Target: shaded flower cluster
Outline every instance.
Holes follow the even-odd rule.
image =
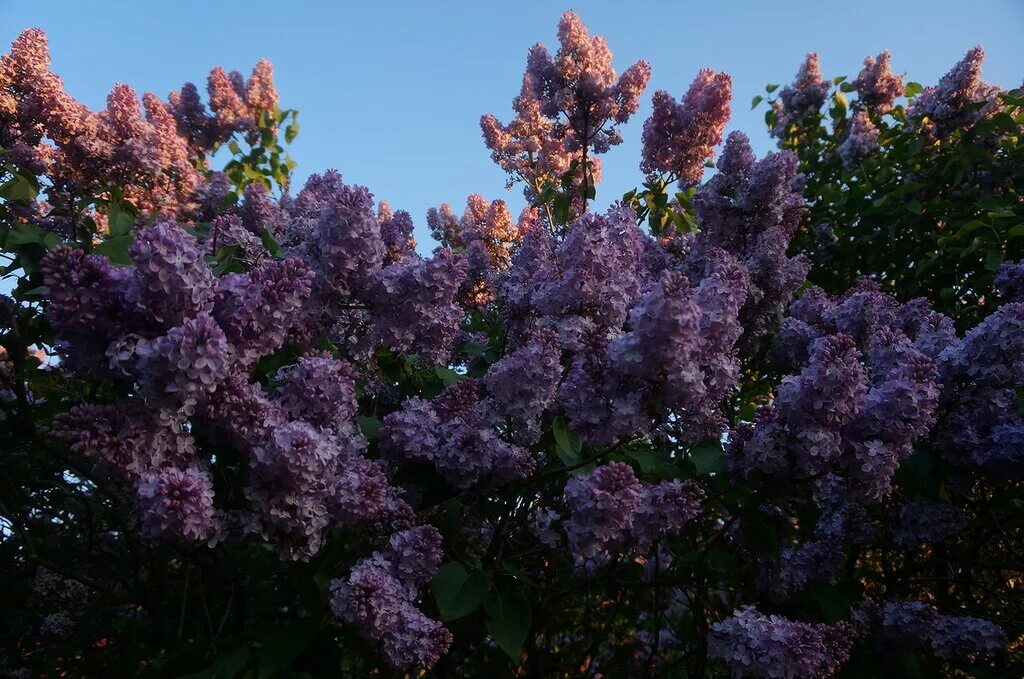
[[[563,498],[568,514],[564,522],[564,529],[570,551],[579,564],[591,566],[607,563],[615,555],[633,551],[645,552],[657,537],[677,534],[686,523],[698,517],[701,511],[697,487],[690,481],[668,481],[657,484],[647,484],[638,480],[630,466],[620,462],[612,462],[599,467],[589,474],[573,477],[566,484]],[[551,540],[547,532],[553,516],[542,512],[534,530],[547,540]]]
[[[533,471],[535,463],[528,449],[502,441],[483,418],[487,408],[478,402],[476,381],[466,380],[449,387],[431,402],[415,397],[404,402],[402,409],[388,415],[382,420],[379,443],[382,455],[389,460],[429,464],[454,487],[463,488],[496,486],[526,477]]]
[[[733,616],[713,624],[709,641],[709,654],[725,661],[733,677],[738,679],[767,677],[793,679],[833,676],[847,660],[852,641],[848,624],[844,623],[834,625],[814,624],[795,621],[776,615],[764,615],[752,606],[745,606],[734,612]]]
[[[434,575],[441,561],[441,537],[433,527],[422,526],[395,533],[384,550],[356,564],[346,578],[333,580],[331,584],[330,607],[335,616],[358,627],[365,636],[379,643],[382,654],[392,668],[402,669],[429,668],[447,651],[452,642],[452,635],[441,623],[426,617],[414,604],[420,587]]]
[[[887,601],[879,604],[868,602],[855,610],[853,619],[855,624],[868,630],[876,643],[884,647],[927,650],[941,659],[972,659],[1002,651],[1007,645],[1007,637],[1002,628],[988,620],[969,616],[942,615],[934,606],[922,601]]]
[[[756,162],[748,137],[740,132],[733,132],[729,136],[718,164],[719,172],[698,190],[694,205],[701,232],[696,238],[690,256],[690,267],[699,270],[705,266],[704,261],[712,249],[719,248],[738,258],[747,272],[749,285],[741,316],[746,337],[755,337],[769,328],[780,311],[805,279],[811,263],[803,256],[787,257],[786,252],[805,208],[801,193],[802,178],[797,172],[797,157],[789,152],[772,153]]]

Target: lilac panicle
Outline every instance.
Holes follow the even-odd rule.
[[[864,61],[864,67],[852,83],[858,94],[858,102],[874,115],[884,115],[892,109],[893,102],[904,94],[904,84],[902,76],[893,75],[890,69],[891,53],[886,49],[875,57],[867,56]]]
[[[169,468],[143,478],[137,486],[136,507],[142,533],[151,539],[178,541],[211,542],[216,539],[220,531],[220,518],[214,507],[214,496],[211,479],[207,473],[194,467],[183,469]]]
[[[709,641],[709,654],[724,661],[736,679],[768,677],[791,679],[809,679],[834,675],[848,659],[852,641],[848,623],[839,623],[833,626],[800,622],[774,615],[766,616],[749,605],[735,611],[732,616],[713,625]]]
[[[371,291],[375,333],[383,345],[398,352],[417,353],[425,362],[441,364],[447,361],[462,318],[462,310],[455,298],[466,273],[466,260],[447,249],[440,249],[430,260],[411,255],[385,267],[376,275]]]
[[[155,322],[171,327],[198,313],[211,311],[214,297],[214,281],[212,272],[194,238],[173,222],[164,221],[139,231],[132,242],[129,253],[135,268],[128,294],[130,299]]]
[[[799,70],[793,83],[784,87],[780,92],[779,98],[775,103],[777,122],[772,134],[781,140],[785,135],[787,128],[794,124],[798,126],[812,123],[823,105],[831,84],[822,76],[818,53],[810,52],[806,57]]]
[[[854,168],[863,160],[873,153],[878,148],[879,130],[864,111],[858,111],[853,115],[847,136],[839,146],[837,151],[844,168],[850,170]]]
[[[490,367],[482,382],[487,392],[490,406],[494,414],[506,422],[513,439],[526,443],[534,443],[541,435],[541,417],[554,402],[562,373],[561,353],[555,332],[541,329],[537,331],[524,345],[509,353]]]
[[[654,93],[652,114],[644,124],[643,137],[643,158],[639,169],[649,175],[663,173],[677,177],[683,186],[697,185],[703,175],[705,163],[714,156],[714,147],[721,143],[723,129],[730,116],[731,78],[726,74],[702,68],[681,102],[677,104],[670,94],[660,90]]]
[[[999,88],[981,81],[981,72],[985,54],[983,48],[977,46],[970,49],[962,60],[940,79],[938,85],[925,88],[908,111],[908,115],[928,119],[927,129],[939,137],[943,137],[956,130],[966,128],[994,113],[999,106],[998,94]]]

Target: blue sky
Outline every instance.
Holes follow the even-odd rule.
[[[39,25],[49,34],[54,66],[72,94],[98,109],[115,81],[164,96],[187,79],[201,84],[213,64],[246,71],[262,56],[273,60],[283,106],[300,110],[301,133],[291,149],[300,177],[329,168],[338,168],[349,182],[364,184],[394,207],[412,212],[421,244],[428,241],[424,216],[427,208],[448,201],[460,210],[468,193],[506,199],[517,210],[523,204],[519,189],[505,190],[503,173],[492,163],[479,135],[478,118],[489,111],[507,122],[530,45],[538,41],[554,48],[557,19],[566,8],[577,10],[592,31],[607,37],[619,72],[640,57],[652,62],[653,77],[640,112],[624,130],[625,143],[607,154],[597,202],[604,204],[639,182],[640,133],[654,88],[681,95],[701,66],[727,71],[735,79],[732,128],[747,131],[760,153],[770,150],[761,111],[751,112],[749,102],[769,82],[789,82],[806,51],[819,51],[826,76],[857,74],[864,56],[888,48],[894,53],[893,68],[926,85],[935,82],[971,45],[982,44],[988,52],[984,77],[1003,86],[1018,86],[1024,74],[1024,3],[1019,0],[918,0],[782,1],[578,2],[574,4],[522,0],[513,3],[449,2],[263,2],[166,1],[0,0],[0,38],[4,49],[22,28]]]

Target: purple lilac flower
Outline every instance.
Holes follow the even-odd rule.
[[[260,182],[253,182],[245,187],[243,200],[240,211],[240,216],[243,226],[258,237],[266,230],[275,235],[279,234],[284,229],[284,216],[278,206],[273,202],[265,185]]]
[[[376,334],[383,345],[396,351],[418,354],[421,359],[429,363],[443,364],[448,358],[462,319],[462,310],[455,299],[466,272],[466,260],[442,248],[430,260],[410,255],[382,269],[375,278],[371,292]]]
[[[1024,302],[1024,259],[1015,262],[1011,261],[1004,262],[997,271],[993,281],[994,287],[998,290],[1001,300],[1005,303]]]
[[[220,520],[213,503],[214,497],[211,479],[207,473],[192,466],[182,470],[171,467],[142,478],[137,487],[136,506],[142,534],[152,539],[178,541],[211,542],[216,539],[220,531]]]
[[[193,403],[213,392],[226,377],[233,362],[232,350],[221,328],[209,314],[202,313],[169,330],[167,334],[148,342],[140,342],[136,348],[138,358],[137,375],[144,392],[155,397],[168,397],[184,403]]]
[[[832,625],[803,623],[775,615],[766,616],[750,605],[735,611],[732,616],[713,625],[709,641],[709,653],[714,657],[724,660],[735,678],[775,677],[789,679],[800,679],[834,675],[848,659],[852,642],[847,623]]]
[[[276,401],[289,418],[303,420],[325,431],[342,433],[355,417],[357,406],[356,399],[355,374],[351,365],[323,353],[315,353],[301,357],[295,365],[280,369],[276,376],[277,380]]]
[[[844,168],[851,171],[863,160],[872,154],[878,148],[879,130],[864,111],[858,111],[853,115],[847,136],[839,146],[837,151]]]
[[[571,328],[575,319],[583,319],[603,327],[620,327],[625,320],[629,304],[639,295],[643,285],[642,266],[643,238],[635,222],[635,215],[630,208],[613,206],[604,217],[588,213],[574,222],[564,240],[555,251],[557,274],[543,284],[533,295],[532,303],[540,313],[568,321],[564,328]],[[568,338],[563,332],[563,345],[573,343],[575,332],[567,330]]]
[[[891,53],[886,49],[874,57],[869,56],[864,59],[864,67],[852,83],[858,94],[858,103],[874,115],[884,115],[892,109],[893,102],[904,94],[904,85],[902,76],[893,75],[890,69]]]
[[[999,105],[997,97],[1000,88],[981,81],[981,72],[985,54],[983,48],[976,46],[968,51],[964,58],[942,77],[937,86],[925,88],[907,112],[909,116],[927,118],[929,130],[940,138],[954,131],[969,127],[995,112]]]
[[[824,103],[831,84],[822,76],[818,54],[811,51],[806,57],[799,70],[793,83],[786,86],[780,91],[780,95],[774,106],[776,113],[776,126],[772,131],[772,135],[781,139],[785,136],[787,128],[792,125],[802,125],[812,122]]]
[[[217,279],[217,290],[213,313],[235,350],[236,358],[247,366],[260,357],[272,353],[282,346],[288,331],[302,320],[305,305],[311,294],[315,275],[301,260],[290,258],[282,260],[268,260],[247,274],[228,274]]]
[[[481,421],[476,392],[477,386],[473,380],[465,380],[449,387],[431,402],[416,398],[407,400],[402,409],[388,415],[382,421],[379,444],[382,455],[386,460],[419,462],[433,465],[441,476],[457,488],[485,487],[497,485],[526,477],[533,471],[535,463],[528,450],[503,441]]]
[[[911,545],[923,542],[936,543],[961,531],[967,524],[967,515],[961,508],[948,504],[923,501],[916,501],[904,505],[900,511],[898,528],[894,535],[894,541],[903,545]]]
[[[631,533],[632,539],[638,547],[648,545],[659,537],[678,534],[684,525],[699,516],[701,512],[698,486],[690,480],[671,480],[644,487],[640,503],[633,515]],[[663,561],[662,566],[667,567],[667,563]]]
[[[383,550],[382,555],[391,565],[392,571],[396,578],[406,586],[421,587],[429,581],[437,571],[443,558],[442,541],[441,535],[434,526],[423,525],[395,533],[389,539],[387,547]]]
[[[307,560],[319,552],[331,521],[331,506],[341,463],[347,454],[339,447],[339,442],[301,420],[282,424],[269,432],[265,440],[252,450],[250,462],[250,483],[245,492],[256,512],[257,527],[264,539],[276,545],[283,558]]]
[[[184,425],[183,417],[179,412],[142,407],[132,404],[127,407],[123,405],[80,404],[61,414],[54,420],[55,436],[67,443],[73,453],[103,464],[112,470],[131,478],[138,478],[167,467],[184,468],[195,455],[195,442]]]
[[[561,355],[556,334],[549,330],[538,330],[524,345],[509,353],[490,367],[482,380],[488,395],[488,403],[494,414],[507,424],[513,439],[524,443],[534,443],[539,439],[541,432],[541,417],[554,401],[562,374]]]
[[[601,466],[588,475],[573,477],[567,482],[564,493],[564,501],[570,514],[564,524],[570,552],[578,558],[586,560],[623,547],[632,527],[633,517],[644,501],[644,488],[628,464],[617,462],[612,462]]]
[[[730,116],[731,80],[728,74],[717,73],[709,69],[701,69],[681,102],[677,104],[670,94],[661,90],[656,91],[653,98],[653,112],[644,124],[643,139],[643,158],[639,169],[649,175],[663,173],[677,177],[683,186],[697,185],[703,175],[705,163],[714,156],[714,147],[721,143],[723,129]]]
[[[539,507],[531,514],[531,530],[535,537],[543,544],[549,547],[557,547],[561,541],[561,535],[559,531],[552,526],[562,518],[554,509]]]
[[[380,643],[382,651],[389,665],[399,669],[429,668],[447,651],[452,641],[452,636],[439,622],[429,619],[408,600],[408,589],[389,572],[389,564],[369,559],[358,563],[346,578],[332,581],[330,603],[333,614],[342,620],[356,626],[369,638]]]
[[[931,651],[937,657],[948,660],[972,660],[1002,651],[1008,643],[1006,633],[995,623],[976,617],[941,614],[934,606],[922,601],[886,601],[879,604],[868,602],[854,610],[854,622],[871,632],[876,643],[885,648],[916,649]]]
[[[798,225],[805,205],[800,192],[802,179],[797,173],[796,157],[788,152],[772,153],[756,163],[747,136],[735,131],[729,135],[719,163],[719,172],[698,190],[694,204],[701,231],[689,256],[690,271],[702,271],[710,254],[715,249],[723,250],[740,260],[746,270],[749,284],[742,314],[745,335],[752,338],[766,331],[805,278],[810,264],[803,256],[788,258],[785,252]]]
[[[128,271],[113,267],[105,257],[85,254],[80,250],[61,245],[52,249],[41,262],[44,283],[50,290],[50,303],[47,314],[56,331],[61,348],[69,353],[73,364],[77,366],[96,365],[101,359],[109,343],[122,333],[128,323],[129,309],[125,296]]]
[[[140,230],[130,246],[129,253],[135,266],[128,292],[129,299],[136,303],[137,307],[154,321],[168,327],[181,324],[186,318],[212,310],[214,294],[214,281],[212,272],[194,238],[173,222],[163,221],[151,227]]]

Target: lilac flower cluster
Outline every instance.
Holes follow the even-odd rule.
[[[904,94],[904,83],[902,77],[894,75],[891,71],[891,54],[888,50],[884,50],[875,57],[868,56],[864,60],[864,67],[852,83],[858,94],[858,104],[864,107],[869,113],[878,116],[888,113],[892,108],[893,102]]]
[[[466,260],[445,249],[440,249],[430,260],[410,255],[380,271],[372,288],[372,307],[375,314],[375,333],[381,344],[396,351],[415,352],[426,362],[442,364],[448,360],[452,344],[458,333],[463,311],[455,300],[467,268]]]
[[[785,341],[808,340],[809,362],[798,375],[785,378],[778,388],[774,405],[760,409],[756,423],[739,426],[727,450],[735,472],[745,473],[755,468],[766,474],[810,477],[825,473],[838,473],[857,482],[857,493],[872,501],[889,493],[892,476],[902,460],[910,455],[913,443],[927,434],[938,410],[940,389],[934,359],[913,343],[919,339],[929,349],[929,326],[946,327],[945,323],[917,304],[907,306],[915,314],[903,313],[896,301],[866,282],[833,302],[813,288],[792,306],[795,320],[791,323]],[[894,327],[901,319],[915,336],[908,336]],[[804,349],[794,348],[789,355],[801,354]],[[867,369],[860,362],[866,355]]]
[[[566,484],[563,499],[568,512],[564,527],[569,549],[579,564],[598,565],[609,562],[613,555],[633,551],[645,551],[657,537],[677,534],[685,524],[699,516],[701,511],[697,486],[690,481],[668,481],[653,485],[640,482],[629,465],[619,462],[611,462],[599,467],[589,474],[572,477]],[[540,515],[542,535],[546,537],[553,515]]]
[[[736,610],[732,616],[714,624],[709,639],[709,654],[724,661],[735,679],[752,678],[808,679],[833,676],[848,659],[852,641],[848,623],[832,625],[804,623],[775,615],[766,616],[753,607],[746,606]]]
[[[838,147],[837,152],[845,169],[850,170],[854,168],[864,159],[869,156],[878,148],[879,131],[865,111],[857,111],[853,116],[846,137]]]
[[[407,256],[415,254],[416,242],[413,236],[413,222],[410,214],[404,210],[392,211],[388,203],[382,200],[378,206],[378,220],[380,224],[381,236],[385,246],[384,264],[392,264]]]
[[[558,34],[560,48],[553,59],[544,46],[537,44],[530,49],[520,94],[512,101],[516,116],[506,127],[491,115],[482,116],[480,123],[484,139],[495,163],[508,173],[511,181],[524,181],[524,194],[531,203],[545,189],[558,187],[566,176],[570,181],[574,216],[581,214],[583,206],[580,188],[584,181],[592,188],[600,178],[600,163],[591,155],[603,153],[622,140],[615,126],[626,123],[636,111],[650,75],[650,66],[639,60],[618,77],[611,63],[612,55],[604,39],[590,36],[578,15],[568,11],[561,17]]]
[[[813,583],[832,583],[845,563],[851,546],[870,542],[877,536],[863,506],[849,500],[849,483],[829,474],[824,478],[816,498],[822,513],[808,537],[782,549],[779,555],[777,567],[761,565],[770,560],[758,561],[758,579],[760,588],[770,593],[776,600],[784,601]]]
[[[655,419],[669,412],[676,414],[675,424],[686,439],[712,434],[721,427],[720,403],[734,385],[739,371],[734,345],[740,334],[738,314],[747,285],[743,273],[732,259],[722,254],[719,262],[694,291],[684,273],[666,270],[629,312],[629,332],[621,332],[605,346],[591,347],[589,351],[577,353],[561,388],[561,401],[574,428],[589,441],[608,444],[627,433],[647,430]]]
[[[506,424],[510,437],[515,441],[526,444],[535,443],[541,435],[541,418],[554,403],[562,374],[561,353],[554,331],[540,329],[527,342],[490,366],[482,381],[494,416]]]
[[[279,99],[273,79],[273,66],[268,60],[259,60],[247,81],[239,71],[229,73],[219,66],[211,70],[207,80],[210,112],[203,103],[197,87],[192,83],[185,83],[180,90],[171,92],[168,96],[168,104],[176,122],[179,133],[186,137],[194,148],[204,151],[215,148],[226,141],[236,132],[245,135],[253,133],[257,119],[262,112],[274,113],[277,108]]]
[[[719,248],[738,258],[747,272],[749,286],[741,315],[745,335],[755,337],[766,330],[806,277],[810,264],[802,255],[790,258],[785,254],[805,208],[801,193],[802,179],[797,172],[797,158],[790,152],[773,153],[756,162],[749,141],[743,133],[733,132],[729,136],[718,164],[719,172],[698,190],[694,205],[701,230],[690,254],[690,267],[698,271],[706,267],[705,260],[712,249]]]
[[[611,53],[604,39],[598,36],[591,37],[577,14],[568,11],[560,18],[558,34],[560,47],[553,60],[543,46],[537,44],[531,49],[527,68],[535,96],[540,102],[542,115],[554,119],[563,113],[578,145],[593,148],[595,153],[601,153],[622,140],[613,129],[606,129],[606,125],[625,124],[636,110],[650,75],[650,67],[645,61],[638,61],[617,78],[611,63]]]
[[[968,51],[964,58],[939,80],[938,85],[926,88],[917,98],[913,106],[908,109],[908,115],[927,119],[925,129],[941,138],[955,131],[969,127],[994,113],[1000,105],[997,96],[999,88],[981,81],[981,72],[985,54],[979,45]]]
[[[524,478],[533,472],[535,461],[527,449],[502,441],[485,419],[488,406],[478,401],[476,381],[464,380],[449,387],[431,402],[415,397],[406,401],[401,409],[383,418],[379,433],[381,454],[388,460],[430,464],[452,485],[460,489],[495,486]]]
[[[195,467],[180,469],[171,467],[144,478],[137,486],[136,509],[139,516],[140,531],[150,539],[181,540],[197,542],[212,541],[217,539],[221,521],[218,511],[214,508],[212,482],[208,473]]]
[[[976,468],[991,472],[1005,472],[1019,468],[1022,452],[1021,443],[1024,439],[1024,420],[1014,407],[1018,400],[1017,392],[1024,384],[1024,311],[1024,304],[1015,302],[1001,306],[957,342],[946,347],[940,355],[938,361],[945,392],[943,401],[944,413],[935,438],[939,448],[951,464],[962,467]]]
[[[957,616],[942,614],[933,606],[923,601],[887,601],[879,604],[868,602],[855,609],[853,619],[856,625],[871,632],[876,643],[884,647],[897,647],[901,649],[918,649],[930,651],[937,657],[948,660],[961,659],[974,659],[999,652],[1006,648],[1008,641],[1006,633],[997,625],[988,620],[969,616]]]
[[[789,127],[803,125],[814,120],[824,103],[831,84],[822,76],[818,54],[812,52],[807,54],[792,84],[784,87],[780,92],[780,96],[773,104],[777,122],[772,132],[773,136],[783,139]]]
[[[465,212],[461,218],[457,219],[449,206],[445,203],[438,209],[432,208],[428,211],[427,220],[433,236],[441,245],[465,254],[468,265],[467,278],[463,284],[462,297],[470,306],[479,306],[495,300],[494,284],[499,273],[509,267],[511,246],[519,240],[520,234],[504,201],[498,200],[489,202],[477,193],[468,196]]]
[[[992,283],[999,293],[1001,299],[1004,303],[1019,302],[1024,302],[1024,259],[1016,261],[1006,261],[999,267]]]
[[[732,86],[730,75],[702,68],[681,102],[677,103],[667,92],[659,90],[654,93],[652,115],[645,121],[643,135],[643,152],[640,170],[649,175],[664,173],[678,179],[681,185],[690,186],[698,184],[702,178],[705,163],[714,156],[714,147],[721,143],[723,130],[731,114],[730,105]]]
[[[394,534],[384,550],[358,562],[346,578],[332,580],[330,604],[334,616],[358,627],[365,636],[379,643],[382,652],[390,667],[408,670],[431,667],[448,649],[452,641],[451,633],[439,622],[426,617],[414,604],[420,587],[435,574],[442,558],[441,537],[431,526],[419,526]]]
[[[13,42],[10,53],[0,56],[0,143],[7,159],[49,179],[47,198],[51,205],[68,206],[73,196],[98,194],[113,183],[121,187],[124,197],[142,210],[157,214],[178,214],[191,208],[193,194],[203,178],[196,168],[202,150],[192,145],[187,135],[180,132],[172,109],[150,93],[142,97],[145,112],[134,89],[118,83],[109,94],[105,111],[94,112],[68,94],[59,76],[50,71],[50,59],[46,36],[41,29],[27,29]]]
[[[921,501],[915,501],[904,505],[900,510],[898,527],[893,536],[894,541],[899,544],[911,545],[923,542],[936,543],[961,531],[967,524],[967,515],[963,509],[950,504]]]

